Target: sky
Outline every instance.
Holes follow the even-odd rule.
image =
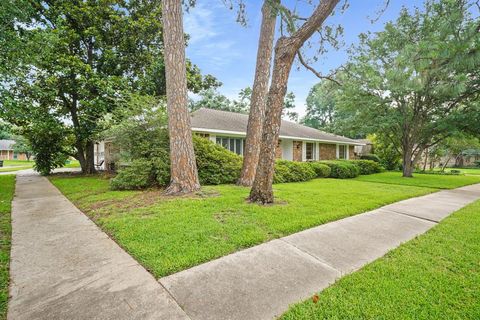
[[[201,69],[203,74],[211,74],[224,84],[217,91],[231,99],[237,98],[239,91],[248,86],[252,87],[255,68],[261,16],[262,0],[244,0],[246,7],[247,26],[243,26],[236,21],[236,9],[230,10],[225,4],[230,0],[198,0],[196,6],[184,14],[184,27],[190,38],[186,51],[187,57]],[[382,31],[386,22],[394,20],[398,17],[400,10],[404,6],[411,10],[414,6],[421,7],[423,1],[415,0],[392,0],[380,16],[378,12],[385,8],[385,0],[348,0],[349,6],[342,14],[340,10],[326,20],[327,25],[342,25],[344,32],[342,38],[343,46],[338,50],[331,49],[311,65],[317,70],[327,74],[348,60],[347,49],[353,44],[357,43],[359,34],[369,31],[374,32]],[[320,81],[315,75],[296,62],[292,69],[288,84],[288,91],[292,91],[296,97],[295,101],[296,109],[300,116],[305,115],[305,101],[311,87]],[[307,0],[283,0],[282,3],[289,8],[297,7],[302,16],[309,16],[313,11],[313,6],[320,1],[314,0],[310,6]],[[304,51],[305,57],[313,58],[315,46],[318,42],[313,42],[313,47]],[[370,22],[374,18],[379,18],[375,23]],[[341,1],[337,8],[341,6]]]

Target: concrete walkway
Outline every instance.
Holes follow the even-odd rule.
[[[442,191],[432,194],[399,202],[376,210],[323,225],[232,254],[164,278],[159,280],[175,299],[191,319],[273,319],[287,310],[289,305],[311,297],[315,293],[327,287],[340,277],[356,270],[368,263],[382,256],[390,250],[435,226],[439,221],[460,208],[480,198],[480,184],[447,191]]]
[[[232,254],[161,279],[157,281],[142,267],[65,198],[49,181],[41,176],[18,174],[12,213],[12,225],[11,280],[8,319],[241,319],[271,319],[283,313],[290,304],[304,300],[331,284],[337,279],[384,255],[388,251],[426,231],[451,213],[480,198],[480,184],[432,194],[399,202],[376,210],[323,225]]]
[[[11,280],[8,319],[12,320],[31,319],[83,319],[189,319],[167,292],[152,276],[73,205],[46,179],[37,175],[26,175],[18,174],[17,178],[16,191],[12,209],[12,223]]]

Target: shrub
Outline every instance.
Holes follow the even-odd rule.
[[[127,190],[140,189],[150,187],[156,183],[155,170],[152,161],[144,159],[137,159],[132,162],[129,166],[121,170],[110,182],[110,188],[113,190]]]
[[[275,166],[274,183],[296,182],[305,181],[311,180],[317,176],[316,172],[310,164],[305,162],[297,162],[285,160],[276,160]]]
[[[359,167],[352,163],[348,161],[321,161],[319,162],[328,165],[331,169],[330,177],[335,178],[343,179],[356,177],[360,174],[360,170]]]
[[[480,160],[476,160],[474,163],[476,167],[480,167]]]
[[[315,172],[316,173],[316,177],[321,178],[325,178],[329,177],[331,172],[331,168],[327,165],[322,163],[316,162],[309,162],[309,164]]]
[[[361,156],[360,155],[360,159],[365,160],[371,160],[376,162],[379,163],[381,162],[381,160],[378,155],[374,154],[366,154]]]
[[[383,168],[379,163],[372,160],[351,160],[350,162],[354,164],[359,167],[361,176],[362,175],[367,175],[375,173],[383,172]]]
[[[242,157],[214,143],[207,139],[198,136],[194,136],[193,140],[199,177],[201,184],[211,184],[215,185],[219,184],[234,183],[239,178],[242,166]]]

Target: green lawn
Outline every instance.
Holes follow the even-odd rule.
[[[463,174],[474,175],[480,175],[480,168],[446,168],[445,170],[446,172],[450,172],[452,170],[460,170]]]
[[[15,176],[11,175],[2,175],[0,178],[0,319],[5,319],[6,315],[8,299],[9,271],[11,236],[11,219],[10,215],[11,209],[11,202],[13,197],[15,185]]]
[[[291,307],[289,311],[282,316],[282,320],[299,319],[480,319],[480,201],[458,211],[425,234],[395,249],[382,258],[368,265],[359,271],[345,277],[318,295],[319,299],[315,304],[311,299]]]
[[[480,176],[451,175],[420,174],[414,174],[412,178],[401,178],[401,172],[384,172],[377,174],[359,176],[356,180],[360,181],[381,183],[388,184],[411,185],[409,186],[429,187],[443,189],[450,189],[459,187],[465,185],[477,183],[480,183]]]
[[[33,160],[29,161],[25,160],[3,160],[4,164],[2,165],[7,166],[13,166],[32,167],[34,163],[34,161]]]
[[[18,160],[4,160],[4,166],[8,166],[11,168],[4,168],[0,167],[0,172],[13,172],[32,168],[34,164],[34,161]],[[66,164],[63,168],[79,168],[80,166],[78,161],[76,160],[71,160],[70,163]]]
[[[252,205],[245,202],[249,189],[230,185],[204,187],[201,194],[193,197],[175,199],[162,197],[160,190],[140,191],[109,191],[108,180],[99,176],[84,176],[52,176],[51,181],[84,212],[92,218],[133,256],[157,277],[167,275],[230,253],[238,250],[334,220],[366,211],[400,200],[429,193],[438,189],[375,183],[353,180],[318,179],[302,183],[279,184],[274,186],[278,204],[271,206]]]

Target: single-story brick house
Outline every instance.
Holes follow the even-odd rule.
[[[341,136],[328,133],[312,128],[301,125],[293,122],[282,120],[280,131],[279,143],[276,149],[276,157],[287,160],[300,161],[329,160],[338,159],[354,159],[354,147],[364,145],[364,143]],[[191,114],[191,126],[194,133],[201,135],[222,146],[242,156],[243,154],[248,121],[248,115],[238,113],[202,108]]]
[[[15,143],[15,140],[0,140],[0,160],[27,160],[27,156],[23,153],[18,153],[14,151],[13,147]]]

